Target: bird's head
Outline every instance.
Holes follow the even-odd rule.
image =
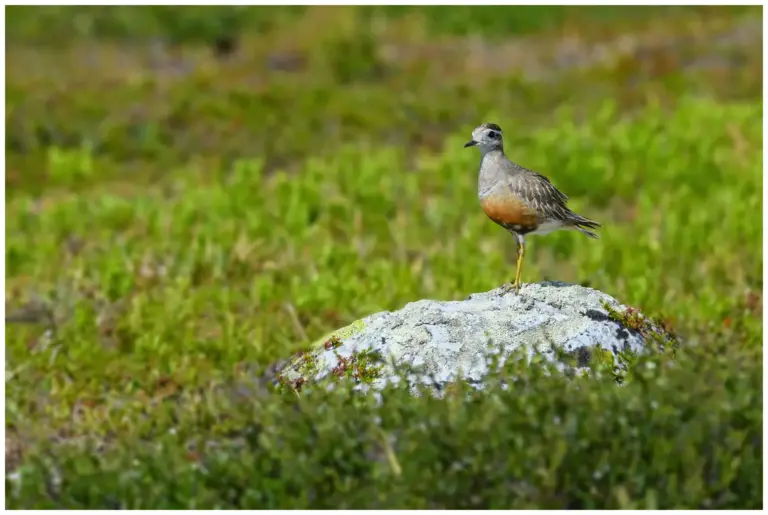
[[[498,125],[493,123],[484,123],[473,130],[472,135],[472,139],[464,145],[465,148],[473,146],[478,146],[483,154],[492,150],[501,149],[503,148],[502,131]]]

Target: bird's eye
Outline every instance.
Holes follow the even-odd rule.
[[[499,136],[500,135],[496,132],[492,131],[489,132],[489,137],[493,139],[497,139]]]

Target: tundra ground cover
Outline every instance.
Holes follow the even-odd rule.
[[[758,507],[762,498],[762,201],[761,13],[757,9],[679,8],[666,10],[470,9],[457,16],[443,9],[313,8],[234,11],[107,8],[13,8],[8,11],[6,130],[6,318],[6,419],[6,483],[9,507]],[[531,239],[523,279],[582,282],[668,321],[685,341],[674,370],[643,360],[625,387],[547,376],[543,365],[510,371],[522,378],[518,391],[466,402],[460,394],[441,402],[392,390],[383,407],[344,391],[321,398],[292,399],[268,393],[257,379],[263,366],[290,355],[312,340],[362,316],[421,298],[451,299],[492,288],[512,278],[514,241],[486,219],[475,201],[477,155],[461,146],[481,120],[502,125],[510,158],[546,174],[570,196],[573,209],[605,224],[598,242],[567,233]]]

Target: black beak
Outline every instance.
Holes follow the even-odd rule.
[[[477,141],[472,140],[468,142],[464,145],[464,149],[465,148],[477,145]]]

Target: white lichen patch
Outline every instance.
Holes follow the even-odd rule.
[[[448,301],[422,300],[408,304],[398,311],[377,313],[354,322],[325,336],[316,342],[311,350],[298,356],[284,372],[289,380],[313,383],[331,378],[366,376],[375,389],[397,379],[399,370],[410,369],[407,381],[438,386],[464,379],[481,389],[493,356],[505,357],[519,349],[531,357],[536,354],[567,369],[581,370],[597,361],[609,368],[612,364],[621,369],[627,357],[655,348],[656,335],[665,332],[660,329],[646,330],[645,325],[635,331],[636,319],[641,316],[604,293],[577,285],[548,282],[537,284],[526,284],[519,293],[497,290],[475,294],[464,300]],[[377,359],[376,374],[368,374],[368,357]],[[627,320],[616,320],[618,311],[627,313]]]

